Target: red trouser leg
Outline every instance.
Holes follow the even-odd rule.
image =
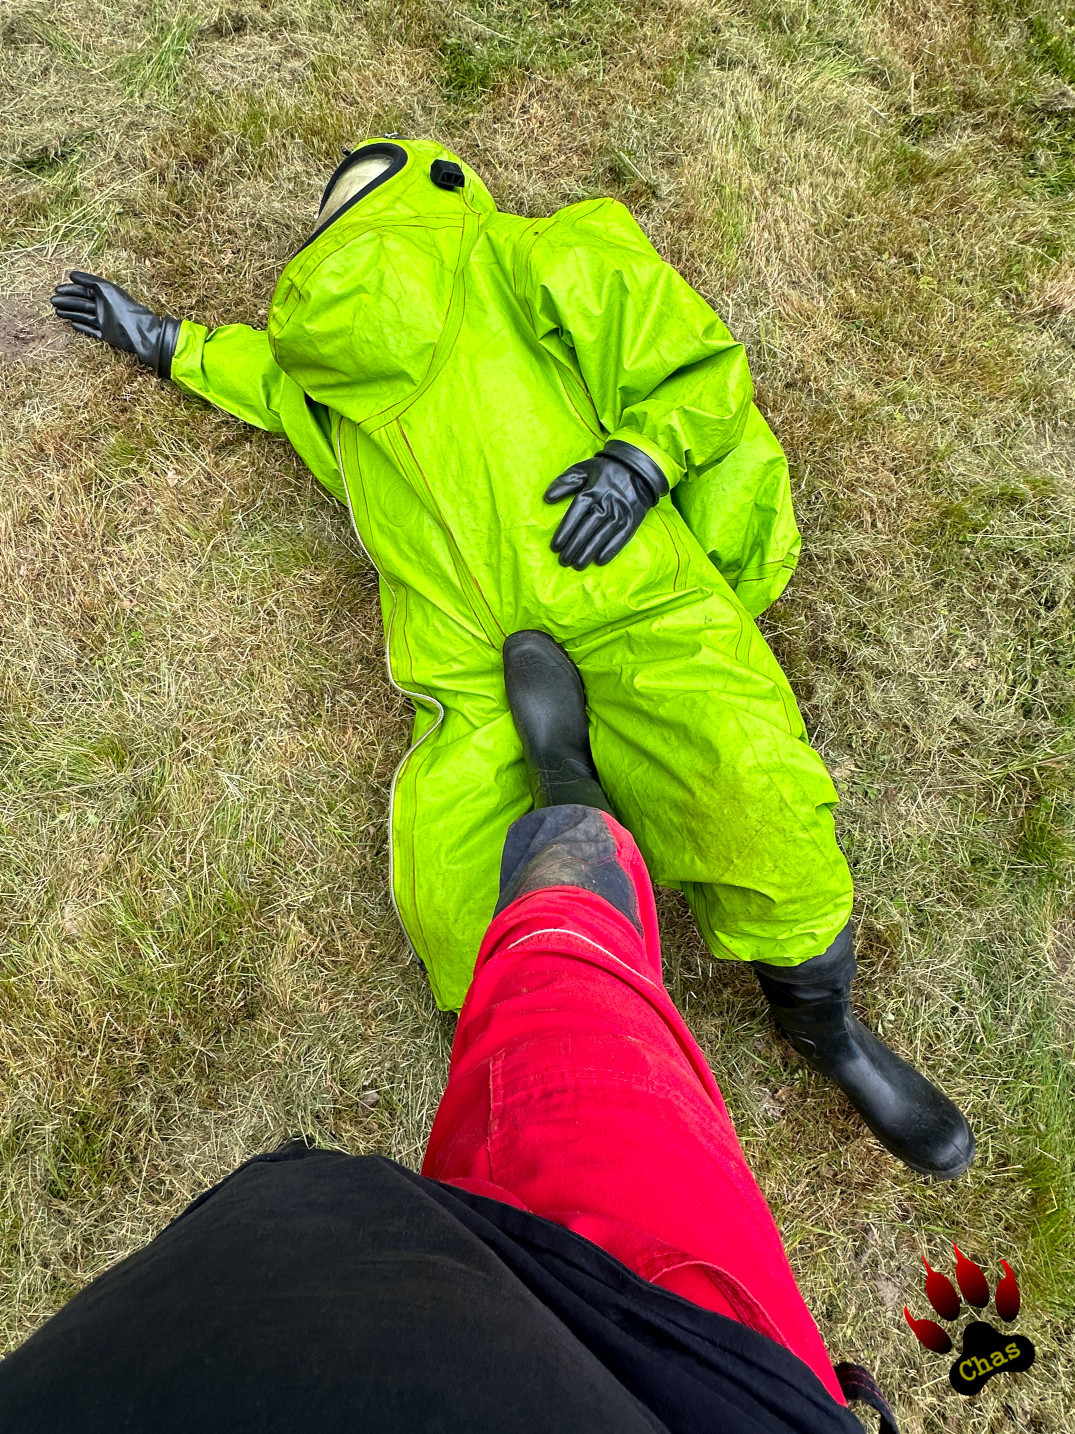
[[[746,1163],[714,1077],[663,985],[656,915],[648,873],[629,833],[608,817],[619,860],[635,889],[642,932],[603,897],[574,886],[552,886],[521,895],[493,920],[483,943],[455,1038],[449,1080],[435,1119],[423,1167],[424,1175],[527,1209],[592,1240],[644,1278],[712,1310],[736,1318],[787,1346],[813,1369],[836,1400],[845,1403],[819,1332],[796,1286],[775,1223]]]

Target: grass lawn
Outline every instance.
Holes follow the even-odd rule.
[[[678,898],[662,898],[669,981],[711,1060],[832,1352],[874,1367],[909,1432],[1075,1429],[1075,1229],[1073,804],[1075,431],[1075,13],[1047,0],[572,0],[370,0],[9,0],[0,14],[0,1331],[5,1348],[242,1158],[295,1133],[416,1164],[445,1073],[451,1034],[397,928],[386,888],[386,800],[411,715],[385,678],[375,579],[345,520],[285,445],[213,412],[51,321],[45,298],[65,267],[94,267],[176,315],[263,323],[275,276],[306,231],[342,147],[383,131],[441,138],[476,166],[503,208],[539,215],[581,198],[614,193],[748,344],[761,405],[792,458],[805,556],[787,595],[763,621],[843,796],[837,823],[858,884],[862,1012],[959,1099],[979,1133],[979,1158],[969,1178],[933,1188],[893,1162],[773,1034],[749,973],[711,961]],[[903,1304],[926,1314],[920,1256],[949,1269],[951,1238],[996,1276],[1006,1257],[1025,1286],[1019,1328],[1039,1345],[1036,1368],[961,1402],[902,1322]]]

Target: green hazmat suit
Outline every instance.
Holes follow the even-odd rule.
[[[460,1007],[497,893],[498,858],[507,826],[532,806],[520,746],[506,702],[500,652],[506,634],[528,627],[548,631],[573,657],[586,683],[594,757],[605,788],[659,883],[682,889],[715,956],[793,966],[825,950],[850,917],[852,881],[834,836],[835,789],[807,737],[791,689],[752,619],[784,589],[799,549],[783,452],[755,407],[745,354],[707,304],[661,259],[623,206],[607,200],[580,203],[537,221],[500,213],[479,177],[464,165],[465,186],[449,191],[430,181],[431,161],[455,158],[434,142],[372,142],[392,160],[390,171],[336,214],[285,267],[273,296],[267,329],[182,323],[170,375],[184,389],[263,429],[284,433],[320,481],[349,507],[356,531],[379,574],[390,678],[416,703],[413,744],[397,770],[391,796],[391,883],[398,913],[443,1009]],[[549,481],[614,437],[637,446],[658,463],[672,486],[612,563],[578,572],[561,566],[548,544],[564,510],[542,501]]]

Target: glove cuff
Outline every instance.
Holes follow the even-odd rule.
[[[162,319],[153,367],[159,378],[170,379],[172,362],[177,345],[182,321],[165,315]]]
[[[671,490],[668,480],[656,462],[640,449],[622,440],[612,439],[600,451],[599,456],[606,456],[616,460],[629,469],[634,477],[651,497],[651,506]]]

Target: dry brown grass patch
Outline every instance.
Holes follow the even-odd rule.
[[[775,1042],[748,972],[715,967],[677,898],[661,898],[671,986],[719,1073],[750,1158],[787,1234],[792,1261],[834,1351],[876,1365],[909,1431],[1066,1430],[1075,1412],[1062,1367],[1070,1346],[1073,1220],[1070,945],[1073,511],[1071,276],[1075,150],[1064,105],[1069,32],[1045,6],[725,4],[707,0],[535,3],[325,5],[316,0],[164,4],[15,0],[0,25],[0,183],[0,702],[0,1325],[9,1343],[246,1155],[295,1132],[416,1162],[443,1081],[450,1031],[401,941],[385,890],[384,808],[410,716],[384,675],[375,578],[337,513],[282,444],[188,402],[127,362],[53,330],[42,299],[65,265],[97,266],[159,305],[212,322],[263,318],[276,273],[301,238],[338,149],[375,130],[438,136],[479,167],[503,206],[528,214],[613,191],[748,342],[762,405],[790,452],[806,545],[799,575],[766,624],[843,796],[838,822],[859,885],[860,1009],[967,1106],[981,1139],[979,1165],[956,1187],[926,1187],[880,1152],[838,1099]],[[900,1322],[920,1291],[918,1258],[953,1237],[981,1260],[1010,1259],[1027,1289],[1024,1326],[1043,1351],[1032,1373],[961,1407]]]

